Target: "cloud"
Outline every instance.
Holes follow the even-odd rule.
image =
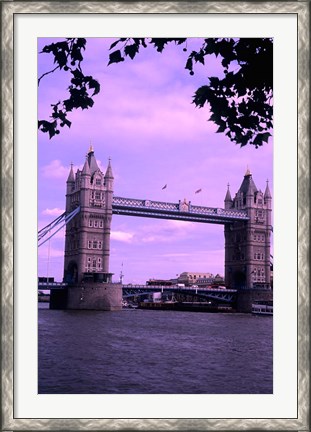
[[[55,208],[51,209],[48,208],[42,211],[42,215],[54,216],[58,216],[64,213],[64,209]]]
[[[61,162],[60,160],[56,159],[57,160],[52,160],[49,164],[42,167],[41,170],[43,176],[47,178],[54,179],[66,179],[67,176],[68,178],[69,171],[69,167],[64,167]]]
[[[46,178],[55,179],[59,179],[65,181],[68,177],[70,169],[70,166],[64,166],[60,160],[56,159],[50,162],[49,164],[42,167],[41,170],[42,175]],[[101,160],[96,158],[98,166],[101,171],[105,174],[107,167],[108,163],[104,166]],[[79,165],[73,165],[73,170],[75,174],[78,169],[82,171],[84,163]],[[79,155],[79,160],[83,159],[83,156]],[[94,156],[96,157],[96,152]],[[70,156],[73,157],[75,156]]]
[[[163,257],[172,258],[189,257],[193,255],[189,253],[167,253],[166,254],[162,254],[159,256]]]
[[[121,231],[111,231],[111,239],[114,240],[127,243],[131,243],[133,240],[134,235],[130,233]]]
[[[170,243],[188,238],[189,232],[195,229],[195,224],[188,222],[169,220],[156,220],[156,222],[152,222],[149,220],[140,223],[137,221],[133,221],[120,225],[121,229],[112,230],[111,235],[111,239],[114,240],[139,245],[149,243]]]

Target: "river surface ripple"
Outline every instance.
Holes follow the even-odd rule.
[[[236,394],[265,394],[273,392],[273,370],[272,317],[253,316],[249,314],[234,314],[141,310],[123,310],[119,312],[49,310],[46,304],[39,305],[38,374],[39,393],[52,394]]]

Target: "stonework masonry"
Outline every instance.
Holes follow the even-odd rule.
[[[81,285],[73,287],[68,287],[68,292],[67,309],[99,310],[108,311],[116,311],[121,309],[120,305],[122,304],[122,284],[98,283],[82,283]]]
[[[67,215],[79,206],[80,212],[70,221],[66,225],[64,263],[64,274],[63,281],[69,285],[63,293],[51,290],[50,308],[71,309],[120,310],[122,306],[122,284],[112,284],[112,275],[109,271],[110,241],[110,235],[112,211],[113,184],[114,180],[110,160],[105,175],[99,168],[92,145],[89,148],[82,171],[78,169],[74,174],[72,164],[66,184],[66,209]]]
[[[271,223],[272,199],[269,188],[268,181],[264,193],[256,187],[251,172],[247,170],[241,185],[238,191],[232,200],[229,185],[225,198],[225,209],[243,209],[247,211],[248,221],[239,221],[225,225],[225,283],[228,288],[238,289],[255,288],[258,284],[270,286],[270,246],[272,227]]]
[[[93,275],[95,281],[111,282],[111,276],[109,269],[110,241],[110,230],[112,215],[113,177],[110,160],[105,174],[99,169],[92,146],[90,147],[82,171],[78,170],[74,175],[72,166],[67,180],[66,195],[66,212],[69,213],[80,205],[80,211],[78,215],[66,225],[65,253],[64,264],[64,282],[73,283],[79,283],[87,277]]]

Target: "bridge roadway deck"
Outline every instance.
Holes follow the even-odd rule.
[[[235,294],[238,290],[230,289],[223,289],[211,288],[197,287],[199,288],[191,287],[181,287],[177,285],[163,286],[165,285],[151,285],[129,284],[123,284],[122,287],[123,290],[131,290],[139,292],[141,290],[145,290],[146,292],[161,291],[177,291],[175,290],[186,292],[198,292],[198,293],[202,292],[207,293],[205,292],[214,293],[212,292],[219,293],[226,293]],[[46,289],[44,290],[53,289],[62,289],[67,288],[68,284],[60,282],[39,282],[38,285],[38,289]]]
[[[235,293],[238,291],[234,289],[217,288],[199,287],[198,288],[194,287],[181,287],[177,285],[151,285],[127,284],[123,284],[122,288],[125,289],[131,289],[135,290],[144,289],[147,291],[162,290],[169,290],[173,291],[177,289],[181,291],[202,292],[216,292]]]
[[[129,284],[122,286],[122,295],[124,299],[139,296],[147,295],[156,292],[167,292],[192,295],[197,295],[202,298],[214,299],[222,302],[231,303],[235,301],[237,290],[231,289],[204,288],[186,287],[181,287],[177,285],[166,286],[152,285],[135,285]],[[62,290],[69,286],[65,283],[56,282],[46,283],[42,282],[38,284],[39,290]]]
[[[207,223],[222,224],[231,223],[235,221],[247,221],[249,218],[245,210],[231,210],[210,207],[196,206],[186,202],[172,203],[117,197],[114,196],[112,204],[112,213],[119,215],[138,216],[142,217],[168,219]]]
[[[155,292],[177,293],[185,295],[195,295],[204,298],[212,299],[224,302],[231,303],[235,300],[236,296],[237,290],[229,289],[211,288],[181,287],[177,285],[166,286],[150,285],[132,285],[123,285],[123,298],[128,298],[136,296],[140,296],[149,294]]]

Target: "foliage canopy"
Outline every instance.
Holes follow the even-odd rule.
[[[272,127],[273,111],[272,103],[273,93],[273,40],[269,38],[208,38],[203,40],[200,48],[192,51],[187,56],[185,68],[193,76],[195,72],[195,67],[198,63],[208,68],[208,56],[216,56],[220,60],[223,71],[222,77],[209,76],[207,82],[196,90],[192,102],[196,107],[201,108],[208,105],[211,113],[209,120],[215,123],[218,127],[217,132],[226,134],[231,141],[242,146],[249,144],[258,148],[268,141]],[[44,76],[54,72],[58,69],[70,73],[70,84],[68,88],[69,97],[52,105],[51,120],[39,120],[38,126],[41,131],[49,134],[50,138],[60,133],[59,127],[72,125],[66,115],[75,109],[90,109],[94,103],[93,97],[100,92],[100,84],[94,77],[84,75],[82,68],[83,57],[82,53],[86,48],[87,41],[83,38],[69,38],[62,41],[45,46],[41,52],[53,55],[55,68],[43,74],[38,81],[39,85]],[[134,60],[141,50],[151,46],[161,54],[168,44],[173,43],[183,48],[184,53],[188,51],[187,44],[188,38],[120,38],[111,44],[108,65],[124,62],[128,58]]]

